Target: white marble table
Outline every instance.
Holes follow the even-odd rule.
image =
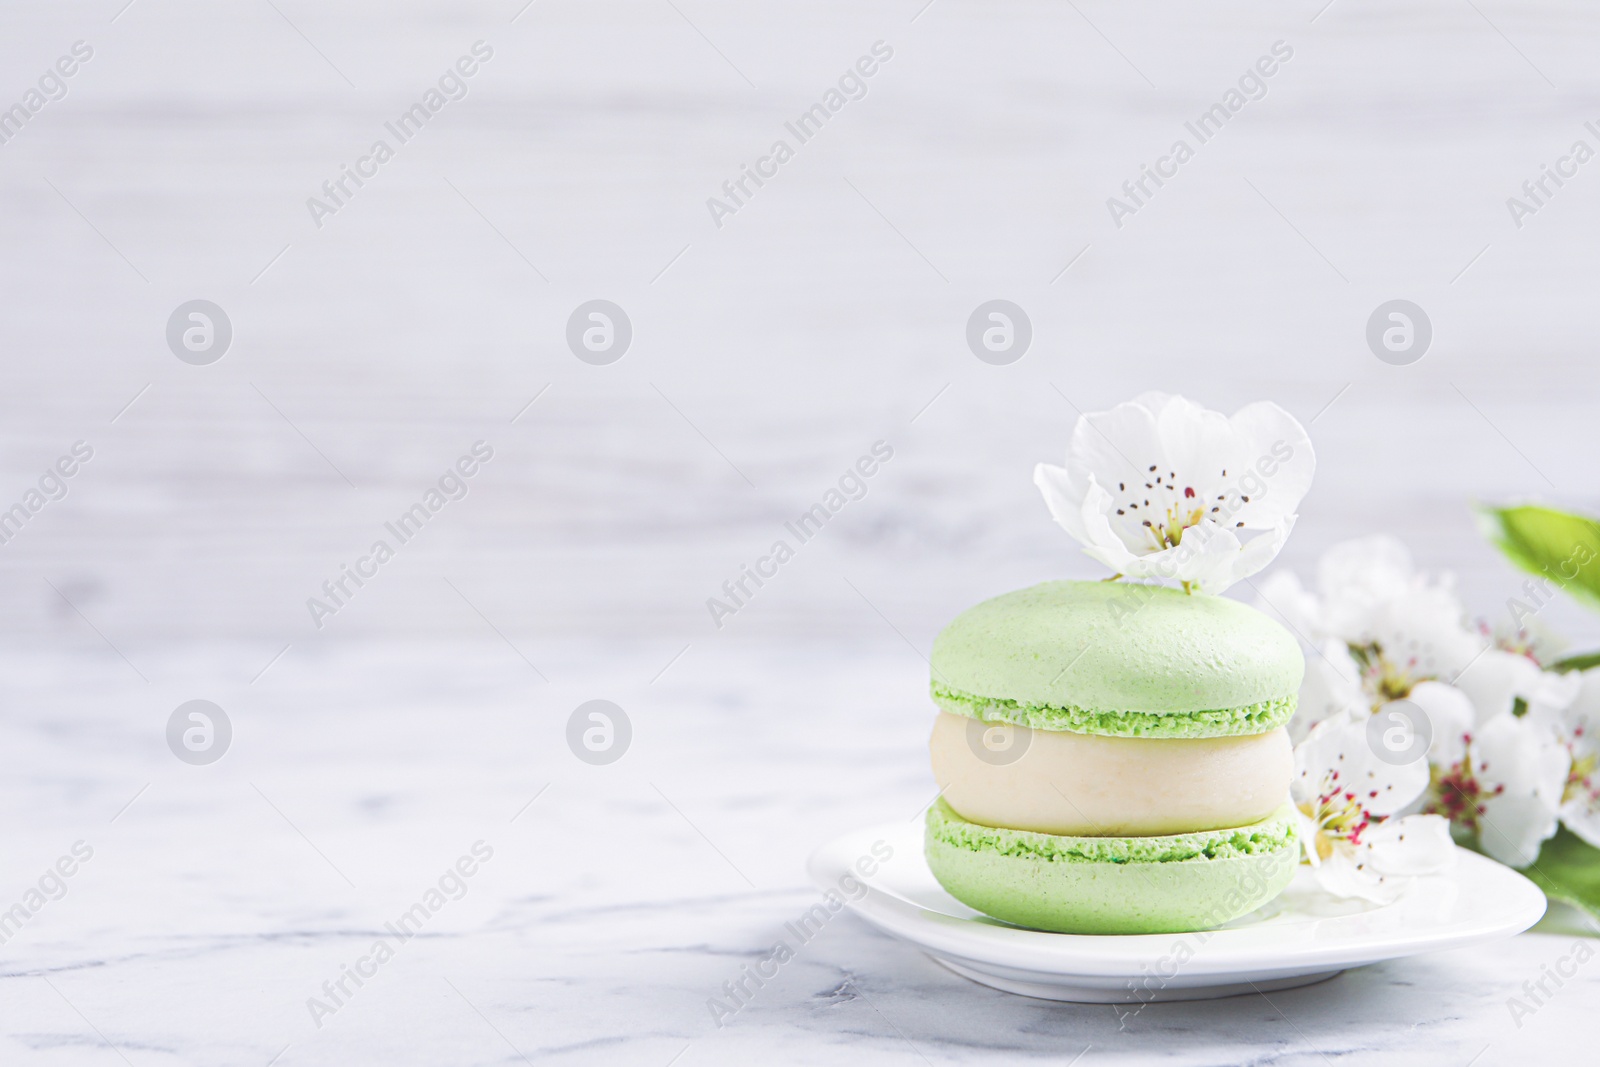
[[[94,854],[3,948],[5,1063],[82,1064],[478,1064],[1000,1063],[1020,1061],[1165,1064],[1322,1063],[1520,1064],[1571,1052],[1586,1033],[1600,968],[1590,965],[1519,1029],[1505,1006],[1518,985],[1569,952],[1577,930],[1556,921],[1504,944],[1361,969],[1309,989],[1207,1002],[1148,1006],[1124,1020],[1114,1008],[1034,1002],[971,984],[848,915],[835,918],[736,1015],[719,1026],[706,1005],[819,897],[802,875],[807,851],[836,832],[863,823],[913,816],[934,791],[922,751],[930,714],[919,695],[922,663],[886,626],[877,638],[851,647],[811,642],[773,650],[700,640],[652,683],[677,650],[664,646],[519,641],[548,682],[489,631],[480,642],[355,646],[330,655],[288,654],[251,685],[270,647],[215,645],[178,657],[129,644],[123,650],[150,682],[144,684],[115,655],[6,658],[4,904],[80,839]],[[230,751],[209,767],[179,763],[158,736],[171,705],[197,695],[224,706],[235,728]],[[569,711],[596,695],[623,706],[635,729],[631,748],[609,767],[582,764],[564,744]],[[386,930],[480,840],[493,855],[404,943]],[[323,991],[384,937],[397,948],[339,1003]]]
[[[1468,501],[1538,497],[1596,511],[1595,163],[1517,229],[1504,201],[1600,117],[1600,14],[1578,2],[1146,4],[880,0],[754,6],[737,0],[261,2],[68,0],[0,7],[0,107],[82,39],[95,54],[0,152],[0,511],[80,439],[96,456],[0,553],[0,931],[15,901],[30,915],[0,946],[0,1063],[157,1065],[843,1062],[1476,1063],[1577,1062],[1597,981],[1587,969],[1519,1029],[1505,1003],[1577,936],[1558,921],[1501,946],[1381,966],[1271,998],[1148,1007],[1123,1028],[1113,1009],[1032,1003],[969,984],[848,917],[838,918],[724,1028],[706,1004],[814,900],[801,866],[811,847],[847,827],[914,815],[930,798],[922,653],[943,621],[979,598],[1047,578],[1096,574],[1048,521],[1028,473],[1061,453],[1075,415],[1156,387],[1224,408],[1275,398],[1310,425],[1320,472],[1282,562],[1304,572],[1330,543],[1383,529],[1404,535],[1426,567],[1457,569],[1472,610],[1494,619],[1523,581],[1472,530]],[[720,630],[704,603],[880,438],[896,452],[870,489]],[[478,439],[497,450],[471,487],[319,630],[305,603]],[[496,50],[470,87],[320,229],[305,201],[480,38]],[[1296,50],[1270,86],[1121,229],[1105,202],[1280,39]],[[896,50],[870,85],[720,229],[705,202],[880,39]],[[307,1008],[480,839],[494,856],[326,1018]],[[1380,364],[1362,336],[1374,306],[1401,295],[1427,307],[1438,336],[1420,364]],[[637,329],[626,359],[600,368],[576,360],[563,336],[574,307],[599,296],[625,306]],[[1013,366],[980,364],[963,337],[973,307],[1001,296],[1027,308],[1035,345]],[[198,297],[223,305],[236,329],[227,357],[207,367],[178,362],[163,335],[175,306]],[[597,697],[628,709],[635,740],[619,763],[587,766],[565,746],[567,716]],[[180,763],[162,737],[175,707],[214,700],[235,727],[229,752],[209,767]],[[1594,648],[1598,618],[1562,601],[1539,615]],[[27,896],[63,856],[65,896]]]

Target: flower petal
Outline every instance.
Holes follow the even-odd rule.
[[[1368,862],[1383,874],[1398,876],[1424,876],[1443,872],[1453,866],[1458,855],[1450,831],[1449,821],[1441,816],[1419,814],[1386,821],[1368,833],[1366,840]]]
[[[1578,689],[1568,707],[1566,717],[1573,726],[1581,729],[1582,733],[1588,735],[1600,735],[1600,668],[1593,668],[1580,672],[1574,672],[1578,680]]]
[[[1294,748],[1295,776],[1291,783],[1291,797],[1297,805],[1314,804],[1331,784],[1330,772],[1340,770],[1340,753],[1346,742],[1344,730],[1352,720],[1348,714],[1341,713],[1315,725],[1304,740]]]
[[[1080,417],[1072,434],[1067,463],[1070,483],[1080,494],[1085,492],[1090,476],[1096,476],[1107,486],[1143,477],[1149,465],[1165,468],[1170,465],[1156,427],[1157,412],[1137,401],[1120,403],[1108,411],[1089,413]]]
[[[1271,528],[1252,537],[1233,560],[1231,570],[1231,581],[1243,580],[1261,571],[1273,561],[1285,543],[1298,516],[1290,515],[1281,519]]]
[[[1515,703],[1519,699],[1542,719],[1566,708],[1578,694],[1581,683],[1580,679],[1544,671],[1528,655],[1492,648],[1482,652],[1457,678],[1455,684],[1473,700],[1480,723],[1512,711]]]
[[[1474,735],[1469,754],[1472,773],[1482,789],[1479,800],[1479,841],[1485,852],[1501,862],[1517,867],[1529,865],[1536,858],[1541,842],[1554,834],[1571,758],[1564,745],[1540,725],[1507,714],[1498,716],[1481,726]]]
[[[1111,568],[1114,573],[1135,576],[1140,559],[1113,527],[1110,518],[1112,499],[1109,493],[1099,485],[1095,477],[1091,474],[1087,481],[1086,493],[1080,514],[1080,520],[1084,533],[1083,541],[1085,553]]]
[[[1370,713],[1370,702],[1362,690],[1359,671],[1343,642],[1329,641],[1306,656],[1306,673],[1300,692],[1297,710],[1289,725],[1291,739],[1296,743],[1304,739],[1313,726],[1340,713],[1346,713],[1352,716],[1364,716]]]
[[[1559,813],[1533,796],[1506,796],[1487,799],[1481,802],[1482,813],[1479,817],[1479,844],[1487,855],[1501,863],[1517,868],[1528,866],[1536,860],[1542,843],[1556,832]]]
[[[1475,724],[1474,706],[1466,694],[1446,683],[1435,681],[1424,681],[1412,687],[1407,699],[1421,708],[1427,718],[1432,737],[1428,755],[1431,763],[1448,769],[1465,758],[1467,739]]]
[[[1585,797],[1564,803],[1559,813],[1561,822],[1569,830],[1591,846],[1600,849],[1600,806],[1593,806],[1589,798]]]
[[[1131,577],[1198,583],[1203,591],[1217,594],[1232,584],[1232,564],[1240,549],[1239,540],[1232,532],[1221,528],[1208,519],[1185,530],[1181,543],[1156,552],[1138,556],[1131,560],[1123,572]]]
[[[1376,536],[1341,542],[1323,553],[1318,562],[1317,585],[1327,609],[1326,633],[1358,644],[1363,622],[1376,606],[1392,598],[1397,591],[1413,584],[1415,573],[1408,550],[1394,537]]]
[[[1451,868],[1456,860],[1456,849],[1450,835],[1448,821],[1439,816],[1415,815],[1384,822],[1368,831],[1363,845],[1336,845],[1332,856],[1317,869],[1316,876],[1324,890],[1341,897],[1355,897],[1381,904],[1391,903],[1402,895],[1413,878],[1441,873]]]
[[[1570,765],[1570,756],[1559,740],[1539,724],[1504,714],[1479,727],[1472,744],[1472,766],[1475,777],[1487,789],[1503,788],[1503,793],[1535,796],[1553,810],[1559,804]]]
[[[1173,394],[1169,394],[1158,390],[1148,390],[1134,397],[1131,403],[1141,406],[1153,413],[1158,414],[1175,398]]]
[[[1315,869],[1314,876],[1323,890],[1337,897],[1362,899],[1378,904],[1392,904],[1404,891],[1409,879],[1387,877],[1373,867],[1360,865],[1355,855],[1343,850],[1336,850],[1334,854]]]
[[[1074,427],[1065,467],[1038,464],[1033,476],[1055,520],[1094,557],[1128,576],[1181,581],[1214,593],[1261,571],[1277,555],[1293,526],[1295,509],[1315,468],[1309,440],[1294,419],[1274,404],[1253,404],[1229,418],[1174,395],[1147,393],[1107,411],[1083,414]],[[1241,528],[1263,532],[1243,543],[1235,532]]]
[[[1414,582],[1391,591],[1389,598],[1371,608],[1363,625],[1355,629],[1352,644],[1378,643],[1386,658],[1410,679],[1442,678],[1458,685],[1463,671],[1471,667],[1486,645],[1483,637],[1465,625],[1465,610],[1452,590],[1445,585]]]
[[[1082,518],[1084,493],[1075,491],[1066,468],[1040,463],[1035,467],[1034,482],[1041,492],[1052,517],[1070,536],[1081,543],[1088,542]]]
[[[1228,419],[1240,468],[1235,485],[1248,500],[1232,517],[1249,528],[1271,528],[1294,513],[1310,488],[1315,471],[1315,455],[1308,435],[1299,422],[1278,405],[1270,402],[1259,402],[1245,406]],[[1255,480],[1262,486],[1258,492],[1250,492]]]
[[[1278,619],[1307,642],[1313,642],[1319,629],[1322,606],[1316,594],[1306,589],[1294,572],[1286,570],[1277,570],[1256,585],[1257,596],[1252,606]]]
[[[1420,758],[1401,765],[1390,764],[1378,755],[1369,742],[1369,716],[1354,717],[1344,713],[1317,725],[1295,751],[1296,775],[1290,790],[1296,802],[1312,802],[1323,794],[1336,790],[1372,816],[1381,817],[1401,811],[1422,795],[1430,779],[1426,761]]]
[[[1218,412],[1208,410],[1182,397],[1174,396],[1159,410],[1156,426],[1169,467],[1164,473],[1178,474],[1182,487],[1196,491],[1193,499],[1203,505],[1208,504],[1237,484],[1242,464],[1255,461],[1253,456],[1246,460],[1238,446],[1237,436],[1227,417]]]

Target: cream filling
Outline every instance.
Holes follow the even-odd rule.
[[[935,722],[931,743],[933,771],[945,801],[962,817],[982,825],[1077,836],[1149,836],[1244,826],[1269,816],[1285,801],[1293,774],[1293,749],[1285,728],[1254,735],[1195,739],[1125,738],[1040,730],[1003,723],[988,723],[942,711]]]

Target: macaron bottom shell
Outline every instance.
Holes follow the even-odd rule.
[[[1301,856],[1293,811],[1287,806],[1258,823],[1233,829],[1154,837],[1080,838],[995,828],[967,822],[941,800],[928,810],[925,855],[933,875],[952,896],[978,911],[1015,925],[1053,932],[1084,934],[1138,934],[1187,932],[1209,929],[1245,915],[1276,897],[1292,881]]]

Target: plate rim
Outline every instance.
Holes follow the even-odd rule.
[[[811,852],[806,871],[818,888],[834,889],[845,872],[854,875],[867,892],[843,904],[875,927],[927,951],[972,962],[1062,976],[1120,977],[1138,975],[1140,966],[1170,954],[1175,939],[1208,935],[1183,966],[1189,976],[1224,975],[1286,968],[1314,970],[1351,967],[1500,940],[1525,931],[1539,921],[1548,907],[1544,893],[1523,875],[1472,851],[1458,848],[1457,867],[1445,877],[1463,886],[1490,880],[1521,900],[1496,921],[1482,919],[1458,926],[1370,936],[1325,945],[1301,944],[1272,957],[1259,946],[1230,945],[1226,936],[1238,930],[1224,930],[1123,935],[1061,934],[948,915],[886,891],[832,858],[841,851],[866,853],[849,843],[860,840],[893,839],[897,851],[915,829],[914,862],[925,866],[919,823],[879,823],[838,834]],[[1309,918],[1303,922],[1328,922],[1347,917]]]

